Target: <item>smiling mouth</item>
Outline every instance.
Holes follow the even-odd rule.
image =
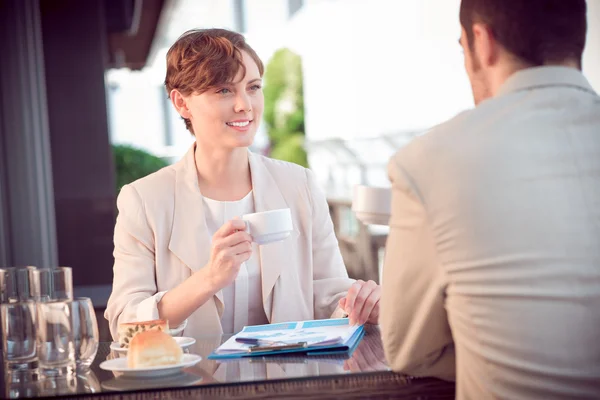
[[[229,126],[236,127],[245,127],[249,125],[252,121],[247,121],[243,122],[229,122],[225,123]]]

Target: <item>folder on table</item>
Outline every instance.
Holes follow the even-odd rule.
[[[347,318],[341,319],[333,319],[291,322],[252,326],[247,326],[240,332],[230,338],[207,357],[211,359],[227,359],[258,356],[277,355],[292,353],[302,353],[307,356],[330,355],[351,355],[364,335],[364,326],[351,326]]]

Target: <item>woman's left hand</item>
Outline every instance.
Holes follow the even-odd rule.
[[[371,280],[367,282],[358,279],[350,288],[345,298],[340,299],[339,306],[348,314],[351,325],[357,324],[362,325],[366,323],[377,324],[379,315],[379,302],[381,295],[381,287]]]

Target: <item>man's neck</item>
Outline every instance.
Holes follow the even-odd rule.
[[[198,177],[199,188],[203,195],[212,199],[223,201],[234,201],[243,198],[252,188],[248,155],[248,150],[244,147],[229,149],[222,149],[208,148],[197,142],[195,152],[195,161]]]
[[[495,97],[501,87],[506,81],[509,78],[514,74],[518,72],[532,67],[533,66],[514,61],[512,62],[505,62],[497,65],[490,76],[490,86],[492,95]],[[575,61],[569,60],[562,62],[545,64],[542,66],[552,66],[574,68],[578,70],[581,70],[579,63]]]
[[[514,74],[529,67],[523,63],[515,62],[503,62],[505,63],[500,63],[495,67],[490,76],[490,87],[492,95],[494,98],[509,77],[510,77]]]

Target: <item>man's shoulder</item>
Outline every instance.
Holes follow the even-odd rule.
[[[460,113],[451,119],[439,124],[417,136],[406,145],[397,151],[392,158],[393,162],[406,166],[431,161],[432,158],[439,157],[441,151],[448,150],[450,146],[456,145],[461,139],[470,129],[470,122],[473,120],[476,109],[471,109]]]

